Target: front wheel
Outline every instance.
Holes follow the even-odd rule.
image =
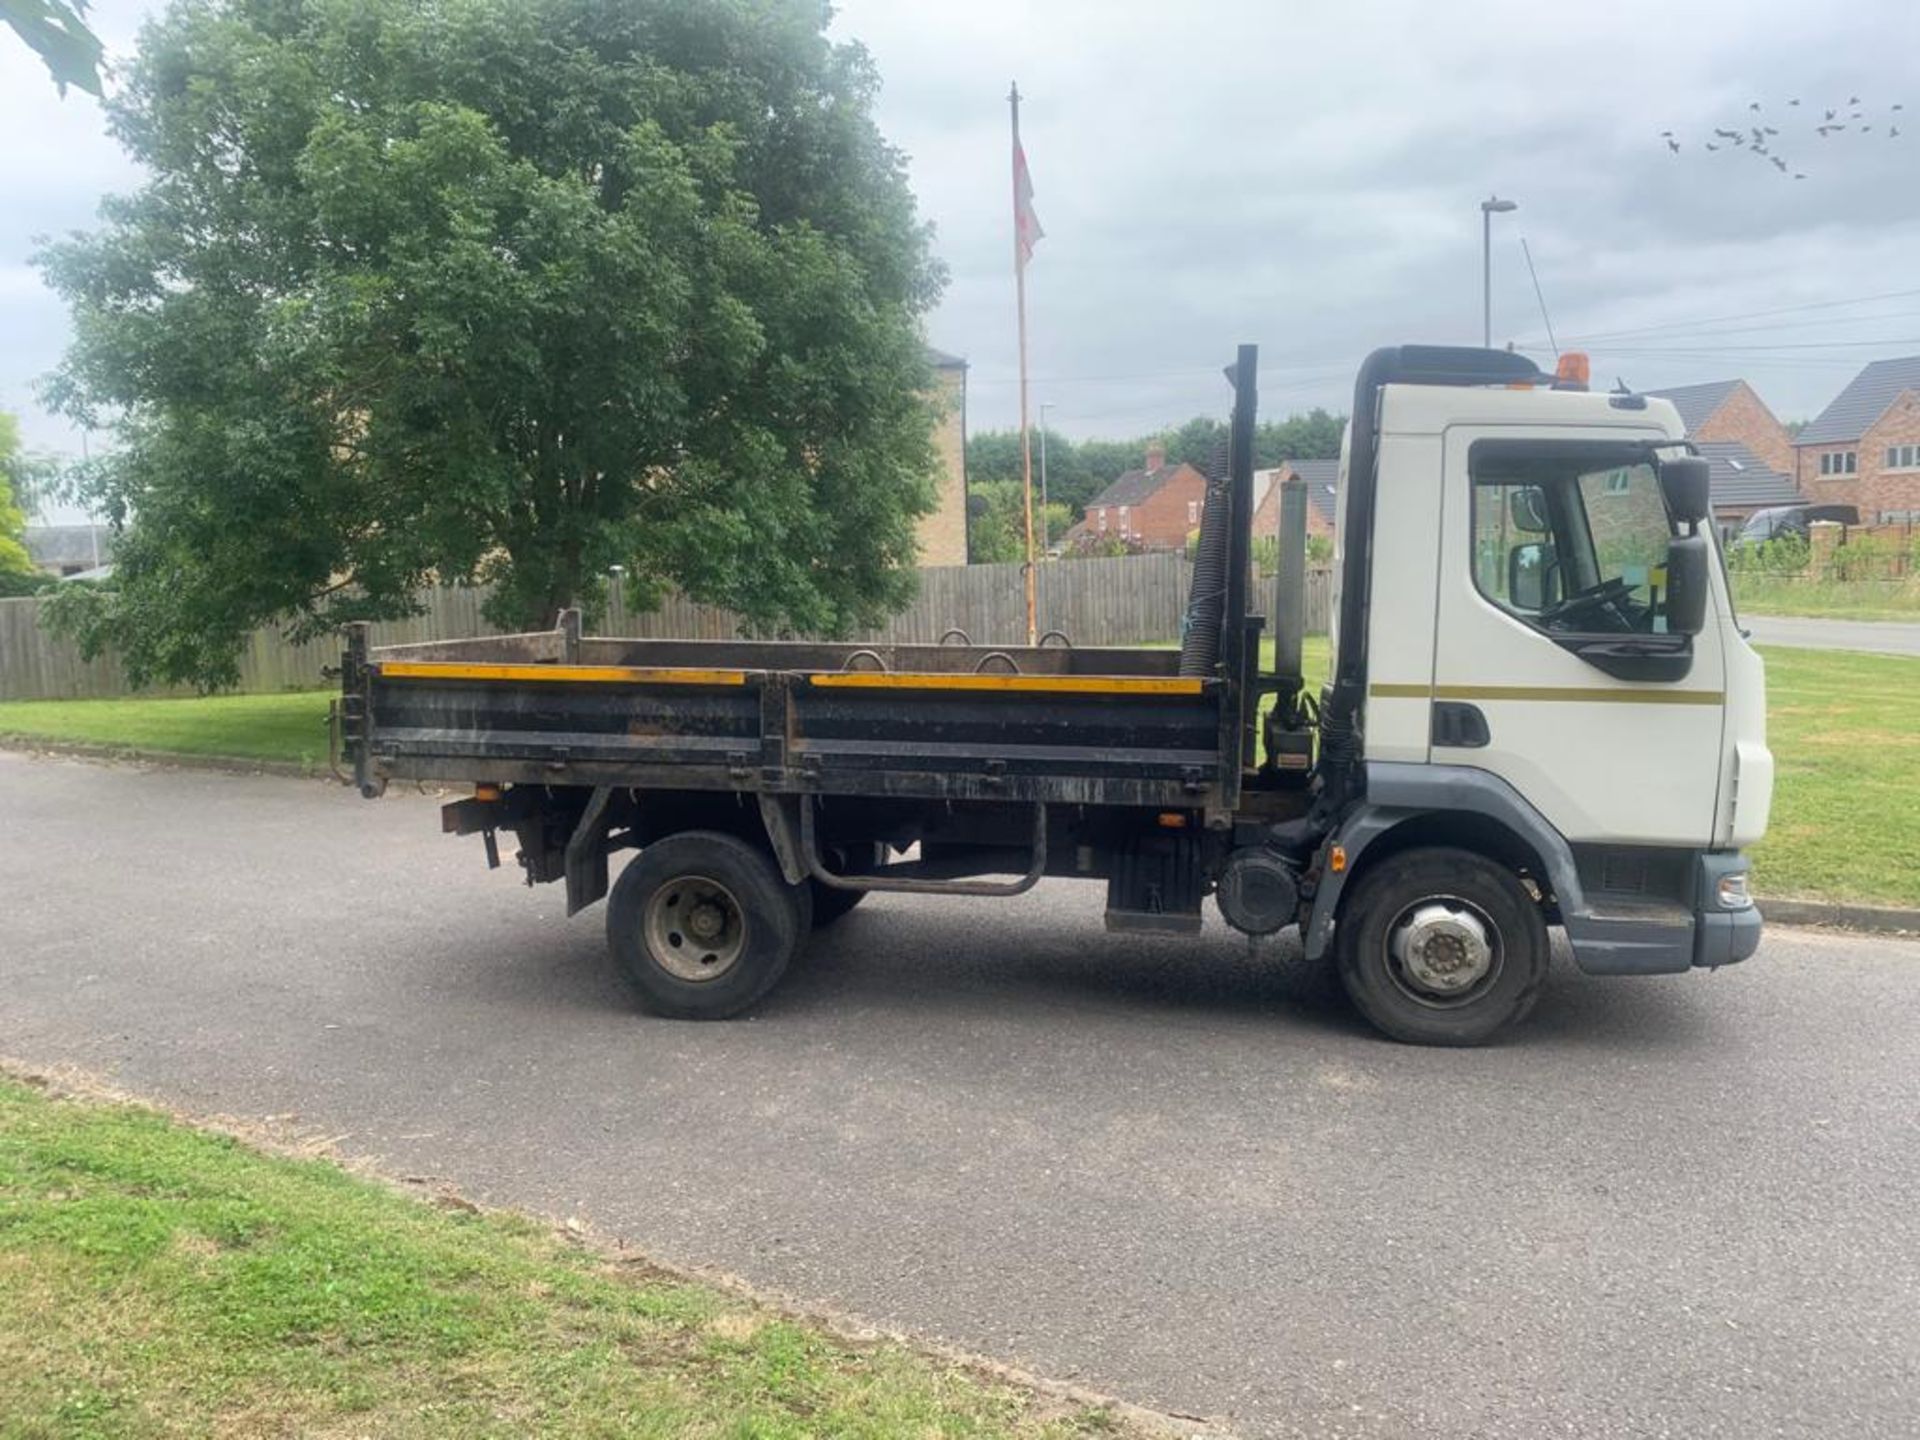
[[[810,926],[811,897],[806,885],[788,886],[769,857],[736,837],[716,832],[687,831],[648,845],[620,876],[609,899],[608,945],[638,991],[643,1009],[671,1018],[720,1019],[739,1014],[764,996],[780,980]]]
[[[1534,1004],[1549,964],[1549,942],[1543,914],[1512,871],[1476,853],[1452,848],[1422,848],[1387,856],[1368,868],[1343,898],[1334,946],[1342,984],[1361,1014],[1390,1037],[1409,1043],[1456,1046],[1480,1045],[1525,1017]]]

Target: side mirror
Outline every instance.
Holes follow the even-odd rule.
[[[1556,593],[1558,573],[1557,561],[1549,546],[1542,542],[1530,542],[1513,547],[1508,554],[1507,589],[1509,600],[1515,609],[1533,612],[1543,611],[1558,598]]]
[[[1543,534],[1552,530],[1543,492],[1536,485],[1512,490],[1509,497],[1509,513],[1515,528],[1526,533]]]
[[[1684,522],[1697,523],[1707,520],[1711,516],[1710,469],[1707,461],[1696,456],[1681,456],[1662,461],[1657,472],[1669,507],[1676,518]]]
[[[1704,534],[1696,533],[1671,539],[1666,560],[1667,586],[1665,605],[1668,633],[1696,636],[1705,629],[1711,573],[1711,542]]]

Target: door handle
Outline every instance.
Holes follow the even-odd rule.
[[[1435,747],[1460,748],[1482,748],[1490,745],[1490,731],[1484,714],[1476,705],[1455,701],[1435,701],[1431,707],[1430,742]]]

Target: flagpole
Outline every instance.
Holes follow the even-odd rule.
[[[1011,84],[1009,96],[1012,132],[1012,167],[1014,251],[1018,324],[1019,404],[1023,476],[1023,498],[1025,541],[1024,580],[1028,646],[1037,645],[1037,579],[1035,549],[1031,443],[1029,423],[1027,334],[1025,294],[1025,250],[1022,237],[1020,180],[1021,154],[1019,122],[1020,95],[1016,83]]]

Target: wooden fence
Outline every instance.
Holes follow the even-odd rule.
[[[1181,554],[1149,555],[1049,563],[1038,571],[1040,628],[1061,631],[1077,646],[1126,645],[1169,641],[1178,637],[1192,568]],[[974,643],[1020,644],[1025,636],[1024,591],[1019,564],[924,568],[917,598],[885,626],[853,637],[870,642],[937,642],[949,628],[963,629]],[[117,662],[109,656],[85,662],[73,644],[42,626],[40,599],[0,599],[0,700],[113,697],[132,693]],[[241,658],[239,690],[253,693],[325,687],[322,668],[339,662],[338,640],[291,645],[274,629],[253,631]],[[741,634],[740,620],[731,612],[670,596],[658,610],[631,613],[617,584],[599,633],[650,638],[725,639]],[[482,617],[485,590],[443,587],[424,594],[422,614],[373,627],[374,645],[477,636],[496,632]],[[1329,571],[1310,567],[1307,577],[1307,631],[1325,632],[1329,607]],[[1264,612],[1273,585],[1260,579],[1251,592],[1255,608]]]

